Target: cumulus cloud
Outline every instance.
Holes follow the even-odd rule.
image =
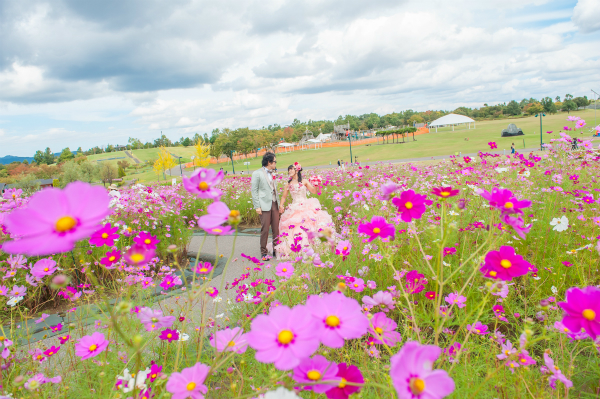
[[[589,33],[600,30],[600,2],[596,0],[579,0],[573,11],[573,15],[572,20],[579,28],[584,33]]]

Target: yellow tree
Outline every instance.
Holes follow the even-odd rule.
[[[154,172],[159,176],[160,174],[163,170],[160,159],[154,162],[153,167]]]
[[[172,155],[167,151],[165,147],[160,147],[159,158],[157,161],[158,164],[163,172],[163,173],[167,171],[176,166],[175,160],[174,159]]]
[[[195,151],[194,165],[202,167],[207,167],[210,162],[210,154],[211,148],[210,144],[206,143],[205,144],[202,140],[198,140],[194,147]]]

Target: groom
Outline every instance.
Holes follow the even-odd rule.
[[[278,203],[279,205],[279,198],[275,181],[272,174],[276,168],[276,161],[275,154],[268,152],[263,156],[262,163],[262,167],[252,173],[251,187],[253,206],[260,217],[261,223],[261,229],[260,248],[263,261],[267,261],[273,258],[267,253],[267,247],[269,227],[272,229],[273,243],[274,248],[278,241],[279,231],[279,221],[280,217]],[[275,255],[275,250],[273,249],[273,255]]]

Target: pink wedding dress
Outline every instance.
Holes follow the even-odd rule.
[[[334,228],[332,217],[326,212],[322,210],[320,202],[317,198],[307,198],[307,188],[300,183],[290,183],[289,192],[292,198],[292,202],[280,217],[279,238],[280,242],[275,248],[278,258],[284,259],[292,257],[301,255],[301,250],[311,246],[308,240],[307,231],[312,231],[317,232],[321,229],[328,227]]]

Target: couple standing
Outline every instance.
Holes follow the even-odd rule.
[[[260,249],[263,262],[272,259],[271,253],[281,258],[288,258],[292,252],[299,252],[300,248],[309,245],[306,231],[315,231],[333,225],[333,221],[330,215],[321,209],[319,201],[315,198],[307,198],[307,191],[313,194],[317,192],[316,188],[306,180],[302,180],[302,167],[297,163],[288,167],[288,180],[285,186],[281,202],[280,200],[274,173],[276,169],[276,155],[268,151],[262,158],[262,167],[252,174],[251,186],[253,206],[260,217],[261,223]],[[288,193],[292,196],[292,203],[285,212],[285,203]],[[269,227],[272,231],[273,245],[268,244]]]

